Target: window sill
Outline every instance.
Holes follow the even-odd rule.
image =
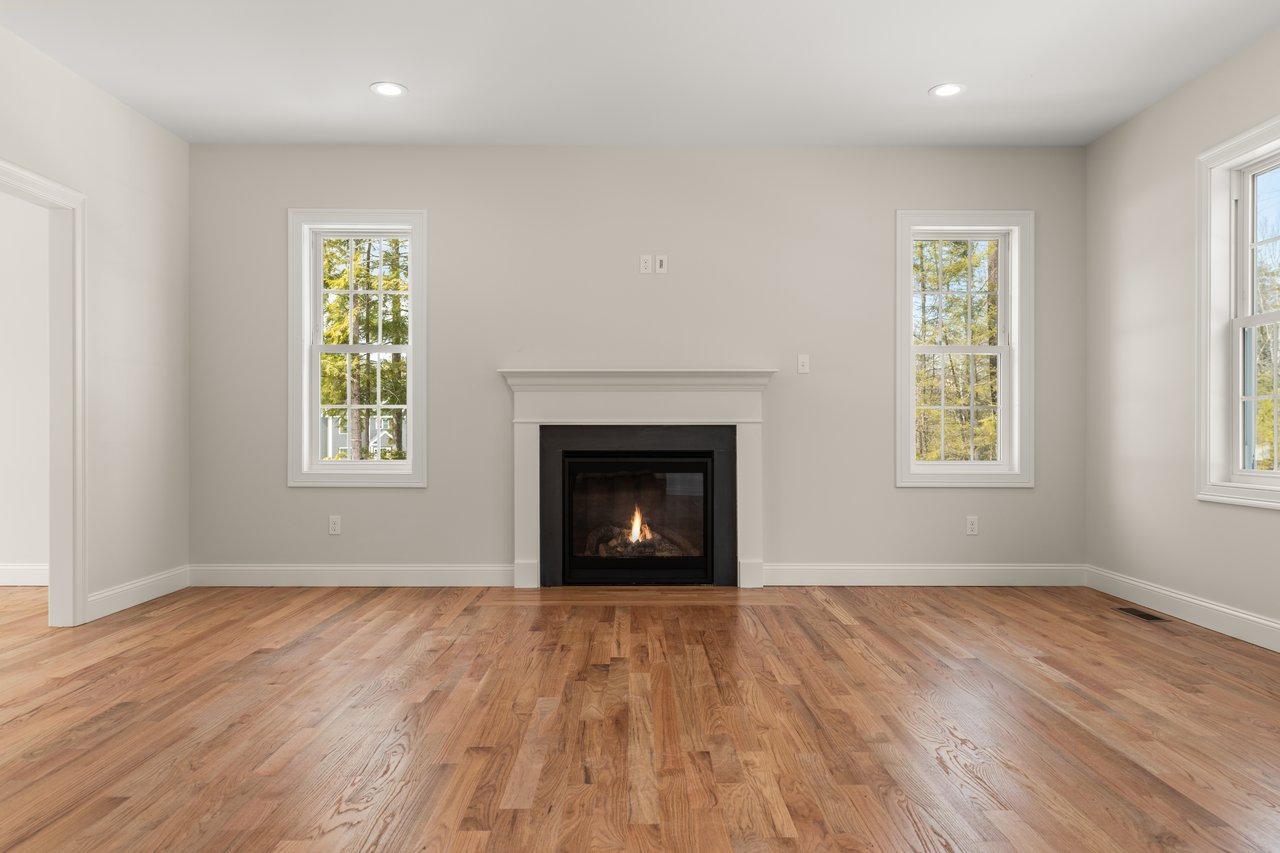
[[[900,488],[1034,488],[1034,482],[988,481],[952,481],[899,481],[896,485]]]
[[[897,478],[896,486],[900,488],[1034,488],[1034,479],[1030,473],[1014,472],[992,472],[988,473],[968,472],[959,472],[946,474],[922,472],[900,472]]]
[[[286,484],[290,487],[363,488],[427,488],[426,479],[424,473],[414,471],[405,466],[398,466],[398,470],[375,471],[366,469],[362,470],[292,470]]]
[[[427,489],[427,483],[343,480],[338,481],[329,480],[325,481],[291,481],[286,485],[290,488],[394,488],[415,489]]]
[[[1209,483],[1200,485],[1196,496],[1199,501],[1229,504],[1275,510],[1280,510],[1280,488],[1236,483]]]

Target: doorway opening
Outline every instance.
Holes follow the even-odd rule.
[[[3,249],[4,272],[0,274],[0,291],[5,297],[6,334],[5,349],[11,385],[21,385],[18,406],[8,407],[0,433],[6,457],[0,477],[18,479],[21,485],[12,494],[0,494],[0,512],[13,511],[15,518],[0,529],[0,541],[12,545],[12,554],[0,553],[0,566],[15,567],[8,581],[48,585],[49,625],[68,626],[85,622],[87,595],[84,540],[84,298],[85,196],[78,192],[11,163],[0,161],[0,245]]]
[[[4,305],[5,413],[0,419],[0,538],[0,585],[47,586],[50,544],[49,509],[50,450],[49,441],[49,352],[49,210],[5,192],[0,197],[0,305]]]

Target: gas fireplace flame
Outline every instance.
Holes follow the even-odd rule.
[[[644,523],[642,515],[637,504],[631,520],[631,532],[629,538],[629,542],[633,544],[642,541],[652,540],[653,536],[647,523]]]

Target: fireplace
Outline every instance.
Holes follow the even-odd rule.
[[[564,535],[565,551],[564,576],[565,583],[711,583],[708,543],[711,539],[708,488],[711,481],[711,453],[682,456],[660,454],[599,456],[570,452],[564,456]]]
[[[763,454],[764,390],[777,370],[765,368],[586,368],[505,368],[498,371],[512,390],[513,454],[513,578],[515,586],[525,588],[563,584],[565,560],[563,469],[565,451],[618,452],[713,452],[710,559],[712,583],[760,588],[764,581]],[[618,424],[633,435],[605,439],[606,432],[570,433],[565,430],[606,431]],[[688,444],[645,444],[645,433],[637,430],[650,430],[664,442],[673,439]],[[705,433],[663,433],[668,430],[711,430]]]
[[[544,426],[541,431],[542,585],[581,584],[736,584],[735,428],[720,426]]]

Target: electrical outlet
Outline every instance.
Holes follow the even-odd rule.
[[[978,516],[968,516],[966,519],[966,535],[970,536],[974,536],[978,535]]]
[[[653,264],[653,255],[640,255],[639,266],[639,272],[642,274],[648,274],[652,272]]]
[[[329,535],[341,535],[341,515],[329,515],[328,531]]]
[[[797,372],[800,374],[808,374],[810,371],[810,356],[807,354],[799,354],[797,362]]]
[[[657,255],[655,258],[655,272],[658,274],[666,274],[668,271],[668,260],[666,255]]]

